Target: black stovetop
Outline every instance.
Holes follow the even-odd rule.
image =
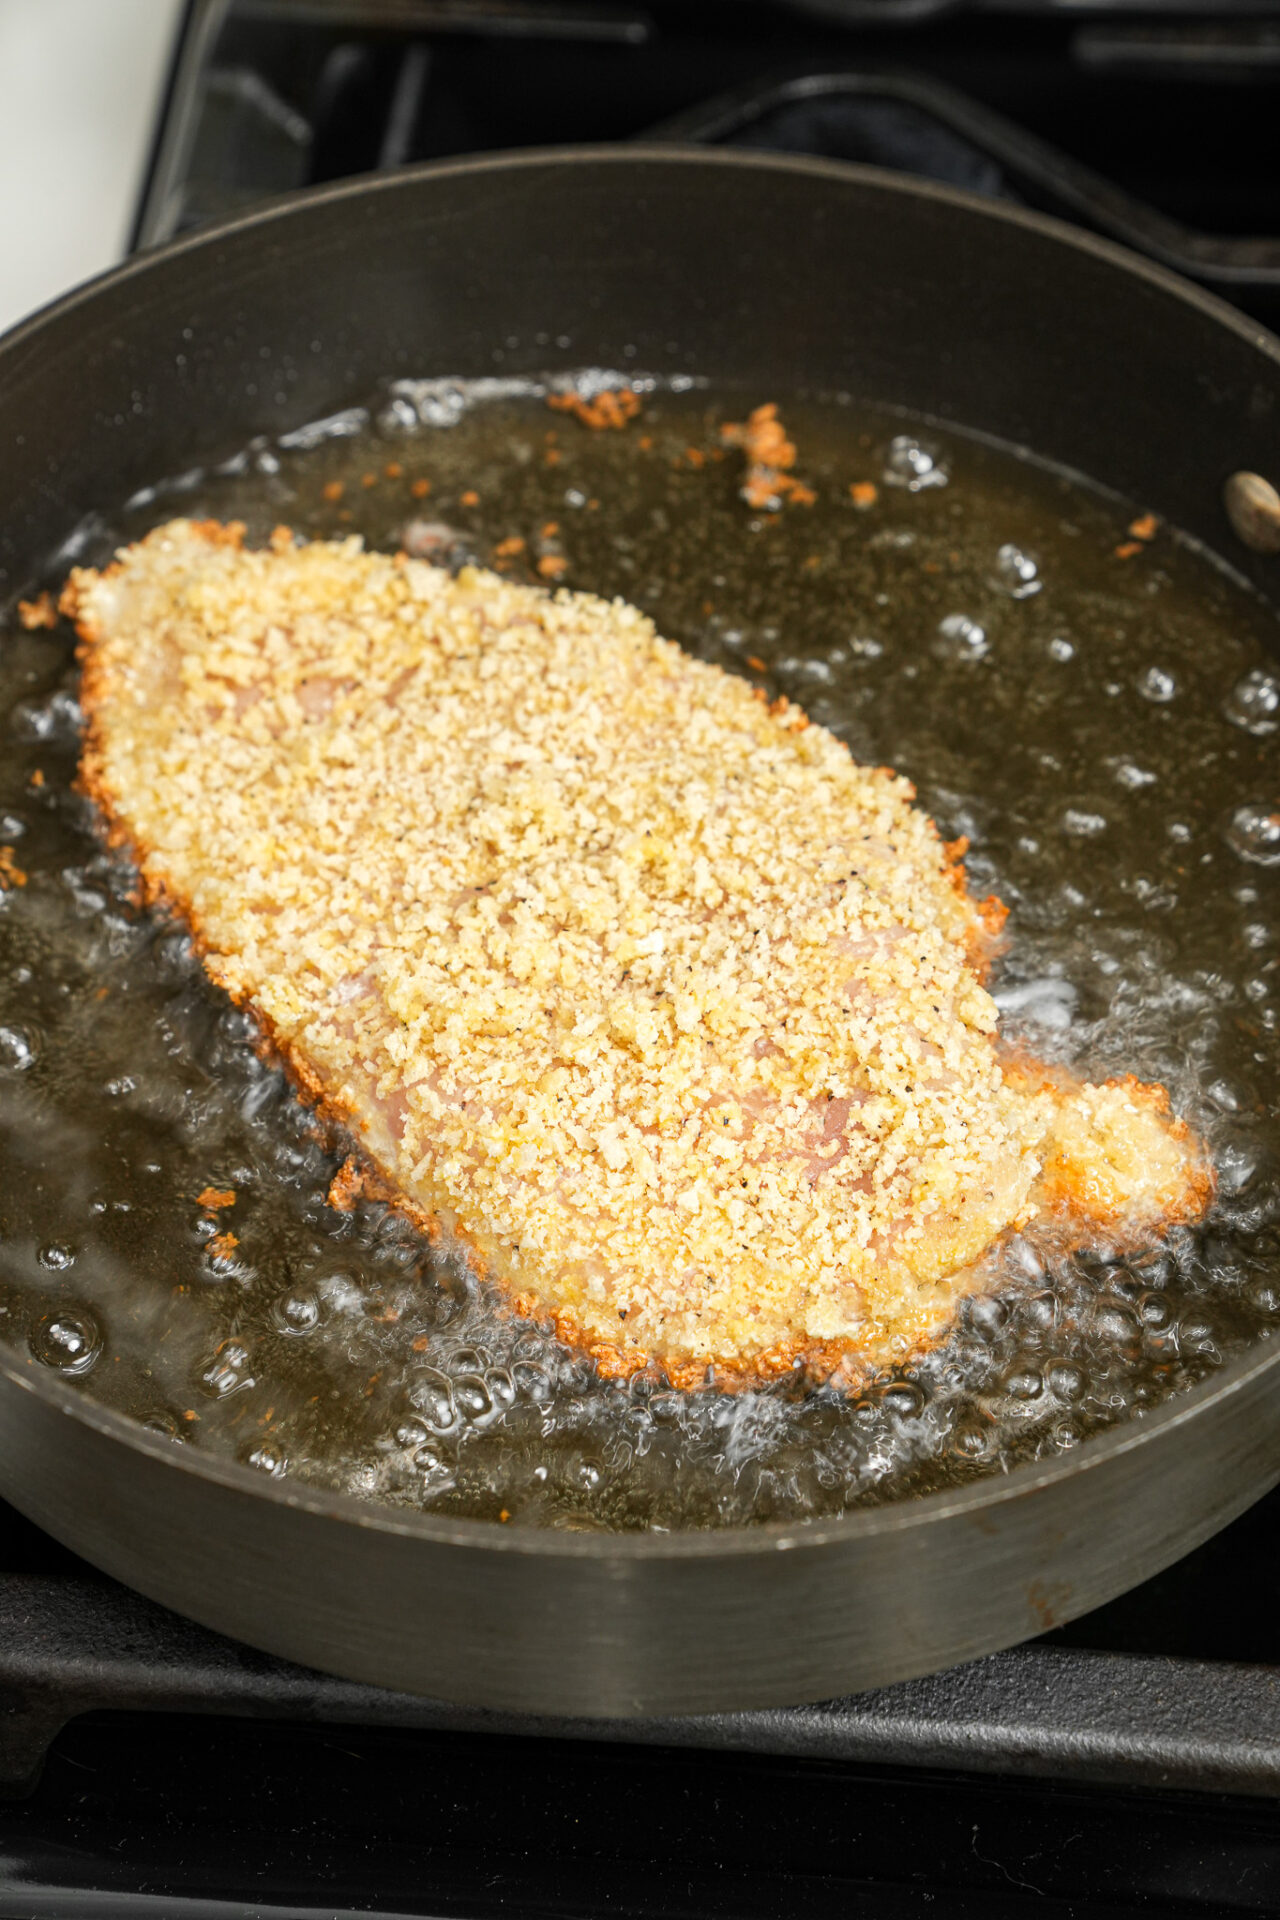
[[[1023,1915],[1270,1913],[1280,1910],[1280,1491],[1172,1570],[1044,1640],[947,1674],[816,1708],[666,1722],[573,1723],[474,1713],[323,1678],[233,1645],[113,1586],[0,1506],[0,1808],[0,1916],[465,1915]],[[1073,217],[1182,265],[1262,318],[1280,319],[1279,0],[1125,6],[1098,0],[659,0],[190,0],[136,238],[143,245],[293,187],[404,161],[516,145],[654,135],[808,151],[906,168]]]
[[[310,1674],[190,1625],[99,1577],[12,1512],[0,1507],[0,1765],[11,1797],[0,1799],[0,1915],[157,1914],[208,1920],[248,1915],[743,1915],[930,1914],[1103,1914],[1275,1913],[1280,1902],[1280,1491],[1162,1576],[1044,1640],[936,1677],[813,1708],[657,1722],[567,1723],[461,1710]]]

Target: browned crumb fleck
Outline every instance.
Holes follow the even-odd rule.
[[[344,483],[340,480],[334,479],[326,483],[322,490],[322,496],[327,502],[336,503],[341,500],[345,491]]]
[[[378,482],[378,475],[374,472],[366,472],[361,477],[361,483],[362,487],[369,489],[373,488]]]
[[[29,787],[36,789],[40,789],[44,787],[45,783],[45,775],[40,768],[33,769],[29,777]]]
[[[788,500],[800,505],[812,505],[816,497],[812,490],[798,481],[792,472],[797,456],[795,445],[790,441],[780,420],[776,403],[766,403],[753,410],[745,424],[731,423],[722,426],[721,435],[728,444],[742,447],[747,460],[747,475],[740,493],[748,505],[756,509],[776,511]]]
[[[522,537],[513,535],[505,538],[497,543],[493,550],[495,557],[512,557],[524,551],[526,543]]]
[[[762,673],[767,671],[766,663],[758,657],[753,655],[748,655],[746,658],[747,664],[756,671]]]
[[[237,1236],[228,1230],[213,1236],[208,1243],[209,1250],[216,1257],[222,1259],[230,1259],[240,1244]]]
[[[343,1162],[334,1176],[327,1191],[327,1204],[336,1211],[349,1212],[353,1210],[364,1189],[364,1177],[361,1167],[354,1157],[348,1157]]]
[[[550,539],[558,535],[560,528],[559,522],[553,520],[549,520],[541,527],[541,537],[545,539]]]
[[[647,434],[639,436],[638,445],[641,450],[648,451],[652,449],[653,443],[652,435]]]
[[[32,600],[19,600],[18,605],[19,620],[25,629],[32,630],[44,628],[51,629],[56,626],[58,615],[52,594],[45,590]]]
[[[1143,545],[1141,541],[1134,540],[1119,544],[1115,549],[1115,557],[1122,560],[1131,559],[1143,551]]]
[[[1150,541],[1156,534],[1159,524],[1157,516],[1150,511],[1132,520],[1128,530],[1130,536],[1134,539],[1144,542]]]
[[[236,1198],[235,1189],[219,1189],[208,1185],[197,1197],[199,1204],[207,1210],[214,1211],[232,1206]]]
[[[505,1507],[500,1510],[498,1518],[500,1522],[505,1523],[510,1520],[510,1511]]]
[[[460,496],[460,504],[465,507],[472,508],[478,506],[480,498],[478,492],[473,489],[467,489]]]
[[[397,480],[403,476],[403,467],[401,463],[393,460],[386,463],[383,470],[385,477],[392,480]]]
[[[537,570],[542,577],[553,580],[561,577],[567,569],[568,561],[563,556],[554,554],[545,554],[537,561]]]
[[[855,507],[861,510],[869,509],[877,502],[879,490],[873,482],[863,481],[851,483],[849,493]]]
[[[632,388],[603,391],[590,400],[576,393],[549,394],[547,404],[553,409],[569,413],[583,425],[595,430],[608,429],[621,429],[641,411],[641,400]]]
[[[427,497],[431,490],[431,484],[428,479],[421,477],[416,479],[411,483],[410,490],[412,496],[419,499]]]
[[[561,452],[554,446],[549,446],[544,455],[544,463],[549,466],[555,466],[561,463]]]
[[[16,864],[14,847],[8,845],[0,846],[0,891],[6,891],[12,887],[21,887],[27,884],[28,874]]]
[[[281,553],[288,551],[294,544],[293,530],[284,524],[275,526],[269,537],[269,545],[274,552]]]

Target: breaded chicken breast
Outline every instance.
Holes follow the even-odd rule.
[[[547,1314],[608,1373],[655,1365],[678,1383],[759,1378],[802,1359],[820,1370],[900,1357],[938,1337],[1000,1237],[1037,1219],[1098,1219],[1135,1237],[1204,1207],[1211,1181],[1203,1156],[1156,1087],[1080,1085],[1003,1062],[982,974],[1003,910],[971,902],[957,858],[891,771],[858,765],[839,741],[782,700],[769,709],[744,681],[688,657],[630,606],[362,550],[359,540],[299,545],[282,529],[265,552],[244,550],[239,526],[173,521],[100,572],[76,571],[62,597],[81,634],[87,726],[82,782],[156,896],[190,924],[212,979],[255,1015],[308,1097],[359,1145],[358,1165],[425,1223],[457,1236],[523,1312]]]

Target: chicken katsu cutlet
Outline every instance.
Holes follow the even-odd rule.
[[[81,632],[87,724],[81,780],[156,897],[189,923],[211,978],[253,1013],[308,1098],[358,1145],[360,1165],[422,1223],[455,1236],[522,1312],[546,1315],[609,1374],[654,1366],[678,1384],[758,1379],[803,1361],[822,1373],[899,1358],[939,1337],[1003,1234],[1041,1222],[1081,1237],[1089,1220],[1136,1239],[1204,1209],[1212,1184],[1205,1157],[1157,1086],[1077,1083],[1001,1055],[995,1006],[981,983],[1003,910],[970,900],[960,862],[893,772],[858,765],[835,737],[783,700],[769,708],[745,681],[689,657],[625,602],[524,587],[470,567],[458,575],[348,540],[299,544],[282,528],[265,551],[245,550],[240,526],[176,521],[159,528],[102,572],[76,570],[61,602]]]

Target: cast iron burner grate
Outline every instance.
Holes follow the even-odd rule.
[[[884,165],[1056,213],[1146,252],[1265,318],[1280,319],[1280,174],[1273,161],[1280,96],[1280,3],[1242,0],[1194,11],[1179,0],[999,0],[656,0],[646,8],[536,0],[192,0],[135,236],[148,245],[287,189],[413,161],[516,146],[653,137],[724,143]]]

